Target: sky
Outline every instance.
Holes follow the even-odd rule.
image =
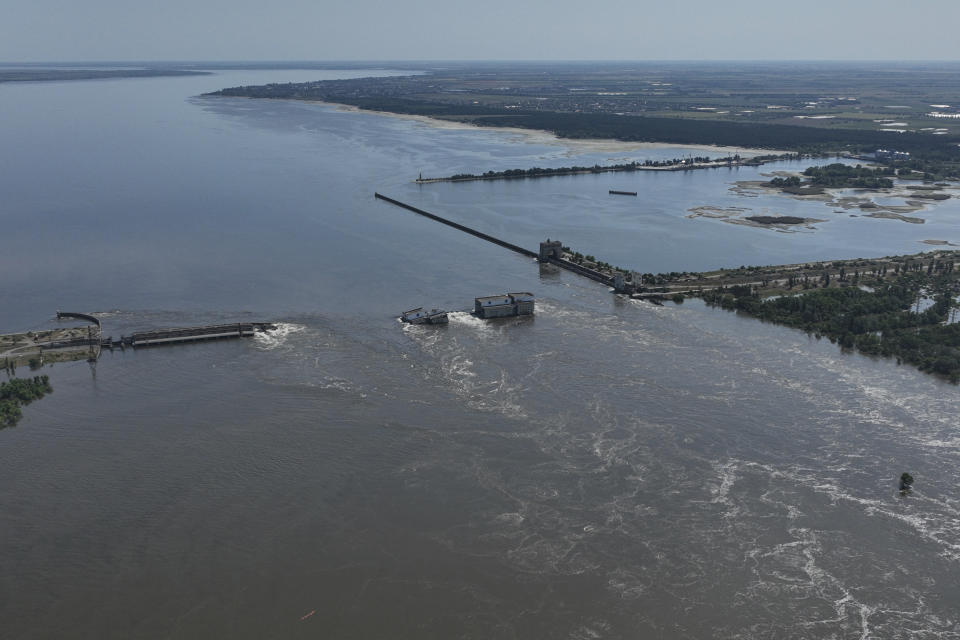
[[[233,60],[729,60],[960,60],[957,30],[960,23],[960,2],[953,0],[791,0],[659,0],[471,0],[0,0],[0,62],[84,61]]]

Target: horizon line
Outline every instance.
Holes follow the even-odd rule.
[[[857,64],[929,64],[960,63],[960,58],[951,59],[943,58],[914,59],[815,58],[765,59],[743,58],[715,59],[679,58],[617,59],[498,59],[494,58],[458,59],[398,59],[246,59],[157,59],[97,59],[75,60],[0,60],[0,66],[27,65],[99,65],[112,64],[133,65],[190,64],[194,65],[205,64],[322,64],[326,65],[337,64],[497,64],[635,64],[658,63],[699,64],[748,63],[753,64],[799,64],[822,63]]]

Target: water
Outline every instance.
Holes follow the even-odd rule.
[[[279,331],[250,340],[106,353],[94,369],[82,362],[46,367],[56,392],[26,409],[21,425],[0,434],[0,619],[4,638],[380,637],[575,638],[680,637],[958,637],[960,517],[956,388],[893,362],[842,353],[830,342],[690,302],[662,307],[618,299],[591,281],[546,271],[524,258],[373,199],[376,190],[533,248],[547,235],[619,265],[653,271],[913,252],[921,239],[955,239],[954,200],[932,207],[927,225],[833,215],[831,207],[770,196],[748,199],[728,190],[732,181],[756,178],[756,170],[631,174],[417,186],[409,181],[423,175],[681,156],[686,150],[601,150],[501,132],[434,128],[419,122],[316,105],[193,98],[221,86],[334,77],[329,71],[229,72],[203,77],[2,85],[0,180],[0,321],[6,332],[46,325],[57,308],[100,312],[106,332],[250,319],[280,321]],[[397,312],[420,304],[463,310],[477,294],[532,290],[539,300],[535,318],[486,323],[456,312],[447,327],[410,327],[396,322]],[[831,218],[814,232],[787,234],[686,217],[688,208],[705,205],[761,207],[785,215]],[[906,469],[917,478],[913,496],[897,497],[895,479]],[[644,197],[614,198],[606,190],[629,187]]]

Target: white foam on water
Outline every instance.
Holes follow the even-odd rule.
[[[498,515],[495,519],[497,522],[506,524],[519,525],[525,520],[525,516],[517,512],[509,512]]]
[[[644,596],[648,591],[648,585],[643,582],[642,572],[633,572],[623,567],[619,567],[608,573],[607,587],[619,596],[622,600],[635,600]]]
[[[526,411],[520,401],[520,395],[526,388],[519,384],[511,384],[506,371],[501,370],[499,380],[489,382],[485,385],[478,385],[474,386],[468,405],[481,410],[495,411],[518,418],[527,417]]]
[[[596,620],[581,626],[571,632],[570,637],[575,640],[598,640],[607,637],[609,632],[612,627],[609,623],[603,620]]]
[[[956,401],[942,392],[945,385],[935,382],[928,387],[909,392],[902,382],[902,378],[912,379],[914,375],[911,365],[881,371],[838,353],[837,355],[811,354],[811,363],[835,377],[840,394],[808,393],[807,397],[821,408],[853,420],[870,422],[880,436],[889,437],[935,451],[937,455],[948,455],[952,459],[947,464],[954,465],[956,457],[960,457],[960,438],[955,436]],[[904,424],[908,416],[910,423]],[[927,376],[918,372],[917,376]]]
[[[823,553],[819,537],[813,529],[800,527],[792,527],[787,530],[793,541],[776,544],[766,549],[754,548],[747,551],[747,558],[752,561],[756,581],[750,584],[743,595],[749,599],[761,599],[767,594],[788,595],[790,599],[802,602],[816,600],[828,603],[833,612],[832,617],[819,617],[797,621],[793,625],[812,630],[817,629],[821,631],[848,628],[862,640],[866,640],[871,637],[870,617],[876,612],[876,607],[858,600],[850,588],[818,563],[818,559]],[[817,607],[808,607],[809,611],[817,611]]]
[[[354,384],[345,379],[327,375],[318,380],[307,380],[295,382],[291,382],[286,380],[276,382],[288,387],[297,388],[304,388],[314,390],[333,390],[345,393],[354,393],[358,390]],[[360,393],[359,397],[366,397],[366,393]]]
[[[462,311],[448,312],[448,319],[450,324],[466,327],[481,333],[496,333],[496,324],[478,317],[468,312]]]
[[[307,328],[303,325],[288,323],[277,323],[274,329],[254,333],[255,344],[260,347],[266,349],[275,349],[284,345],[290,336],[302,332]]]
[[[714,469],[718,474],[720,482],[709,486],[712,496],[711,503],[715,504],[720,503],[728,505],[732,505],[729,494],[731,488],[737,480],[737,465],[735,461],[729,461],[722,464],[714,463]]]
[[[947,440],[934,438],[922,441],[924,445],[933,448],[953,449],[960,453],[960,437]]]
[[[939,506],[938,510],[927,509],[911,513],[896,510],[894,507],[899,504],[895,499],[885,499],[867,498],[855,495],[832,483],[817,482],[807,473],[802,471],[791,478],[797,482],[805,485],[817,492],[826,495],[835,503],[842,501],[860,506],[865,515],[873,517],[878,516],[898,521],[910,527],[923,539],[939,547],[941,556],[955,562],[960,562],[960,512],[943,501],[925,500],[932,505]],[[906,499],[915,502],[922,507],[924,500],[921,495],[912,495]]]
[[[354,390],[353,386],[349,381],[342,379],[328,377],[325,381],[316,385],[318,388],[325,389],[333,389],[344,392],[350,392]]]
[[[644,300],[629,298],[631,305],[650,314],[661,315],[669,314],[675,311],[675,308],[668,307],[667,305],[658,305]]]
[[[407,337],[415,341],[424,349],[428,350],[437,344],[442,339],[441,330],[439,327],[431,325],[416,325],[404,322],[398,319],[402,326],[401,330]]]
[[[95,311],[90,314],[100,319],[109,318],[127,315],[133,315],[129,313],[116,309],[115,310],[105,311]]]
[[[948,630],[956,628],[957,620],[943,619],[932,614],[921,593],[905,593],[909,602],[896,607],[883,600],[871,601],[870,592],[850,580],[856,577],[830,571],[823,562],[832,563],[833,552],[825,553],[824,546],[832,550],[836,541],[832,533],[793,524],[786,529],[792,540],[767,546],[761,545],[748,547],[744,553],[755,579],[740,595],[747,602],[787,596],[797,607],[790,607],[792,614],[807,618],[792,623],[794,628],[805,628],[810,636],[843,637],[873,638],[914,636],[934,638],[946,637],[955,638]],[[762,464],[733,460],[714,464],[723,479],[733,473],[745,474],[755,470],[788,483],[785,488],[780,481],[761,494],[761,502],[788,509],[788,523],[808,522],[803,513],[791,505],[790,484],[828,495],[833,502],[844,502],[868,517],[885,517],[901,522],[918,533],[918,537],[941,548],[943,557],[955,561],[959,559],[956,541],[960,532],[960,504],[949,499],[939,500],[913,495],[903,502],[892,495],[887,498],[862,497],[840,488],[834,481],[822,481],[820,470],[800,467],[781,467],[779,471]],[[833,609],[831,614],[816,613],[818,601]],[[819,538],[825,534],[831,538],[829,544]],[[895,580],[895,573],[889,571],[890,580]]]
[[[447,314],[450,322],[447,328],[422,325],[406,325],[403,330],[432,360],[433,364],[427,366],[427,375],[441,378],[445,387],[449,388],[470,407],[483,411],[498,412],[510,417],[521,418],[527,415],[521,400],[521,394],[527,390],[523,383],[512,380],[506,370],[501,367],[495,367],[493,361],[488,360],[488,343],[494,341],[499,342],[503,333],[513,325],[488,321],[478,318],[467,312],[458,311]],[[478,370],[476,361],[484,362],[483,368]],[[541,368],[540,362],[535,360],[534,367]],[[461,329],[469,329],[467,334]]]

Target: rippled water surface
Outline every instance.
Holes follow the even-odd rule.
[[[416,186],[415,175],[676,157],[688,149],[631,150],[563,144],[510,132],[466,130],[309,104],[195,98],[218,87],[346,75],[318,71],[235,72],[213,76],[0,86],[5,112],[0,128],[0,321],[5,332],[47,326],[57,308],[99,312],[105,332],[115,336],[145,328],[249,320],[277,320],[279,329],[253,339],[105,353],[95,368],[81,362],[46,367],[56,392],[26,409],[19,427],[0,431],[0,636],[14,638],[378,637],[423,638],[960,638],[960,513],[956,387],[889,361],[842,353],[830,342],[690,302],[660,307],[619,299],[595,283],[559,272],[373,199],[377,190],[532,248],[548,235],[622,266],[655,271],[915,252],[924,238],[958,241],[955,200],[930,208],[926,225],[850,217],[822,204],[762,195],[750,198],[729,190],[734,181],[756,179],[757,169],[661,174],[608,174],[539,180]],[[419,304],[466,310],[474,296],[510,290],[537,294],[537,316],[484,323],[460,311],[443,327],[401,326],[396,313]],[[742,206],[778,214],[830,219],[811,231],[780,233],[685,216],[693,206]],[[918,478],[913,496],[898,497],[894,480],[905,469]],[[607,196],[610,188],[640,191],[638,199]]]

